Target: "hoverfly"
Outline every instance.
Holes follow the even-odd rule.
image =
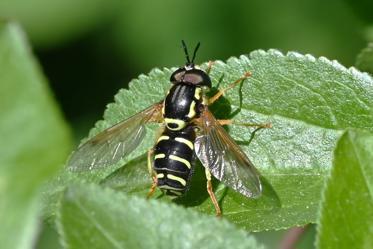
[[[141,142],[145,135],[145,124],[152,122],[162,123],[162,132],[153,148],[148,151],[148,168],[153,180],[152,186],[147,197],[152,195],[156,187],[160,188],[165,194],[174,198],[182,196],[188,189],[193,170],[195,155],[205,168],[207,182],[207,190],[214,205],[217,217],[221,215],[221,211],[213,191],[211,181],[211,175],[231,188],[247,197],[257,197],[261,194],[262,188],[258,172],[243,151],[220,125],[232,124],[231,120],[217,120],[207,107],[223,96],[224,92],[241,82],[248,77],[248,73],[233,83],[227,88],[220,90],[211,98],[207,98],[207,93],[211,87],[211,80],[207,73],[193,64],[200,43],[195,47],[192,60],[190,60],[185,42],[182,41],[187,63],[172,73],[170,80],[172,85],[164,100],[153,105],[125,120],[103,131],[79,147],[72,155],[68,163],[68,168],[73,171],[89,170],[106,167],[114,164],[132,152]]]

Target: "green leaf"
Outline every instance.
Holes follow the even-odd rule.
[[[61,246],[59,235],[56,230],[55,224],[49,224],[45,222],[44,222],[41,227],[39,231],[39,235],[37,243],[34,247],[36,249],[52,249],[50,248],[57,249],[62,249],[62,244]]]
[[[373,161],[373,134],[366,132],[349,130],[340,139],[334,153],[334,162],[330,177],[328,178],[326,187],[323,198],[321,211],[319,219],[318,236],[317,244],[318,248],[371,248],[373,244]]]
[[[264,248],[256,243],[254,238],[226,221],[202,215],[192,211],[184,209],[172,204],[165,204],[153,200],[147,201],[142,198],[132,197],[93,185],[85,185],[81,184],[68,188],[62,201],[58,221],[58,226],[64,248],[173,248]]]
[[[62,165],[70,148],[70,138],[68,130],[54,101],[48,88],[47,83],[31,53],[23,33],[16,24],[0,22],[0,152],[0,238],[1,248],[31,248],[34,238],[37,233],[39,210],[39,189],[42,182],[56,173],[58,167]]]
[[[228,133],[240,144],[264,177],[264,193],[260,199],[249,199],[215,182],[214,187],[225,217],[249,231],[259,231],[269,229],[281,229],[316,221],[321,189],[326,175],[331,165],[332,152],[338,138],[345,128],[352,127],[373,130],[373,79],[367,74],[361,73],[354,69],[347,69],[336,62],[292,52],[284,55],[275,50],[265,51],[259,50],[251,53],[249,57],[232,58],[226,63],[216,61],[210,74],[215,87],[224,87],[241,77],[247,71],[252,72],[252,76],[239,87],[230,91],[211,108],[218,118],[233,118],[240,122],[272,122],[273,128],[258,131],[249,146],[248,141],[254,129],[231,126]],[[146,151],[154,145],[156,125],[151,125],[143,143],[125,159],[108,169],[81,173],[62,172],[60,176],[48,186],[45,194],[46,204],[45,208],[46,216],[53,214],[58,199],[64,186],[70,182],[83,179],[87,181],[100,182],[113,171],[124,165],[123,169],[119,170],[104,181],[106,185],[144,197],[151,184],[146,168]],[[174,69],[154,69],[147,75],[142,75],[131,82],[128,90],[123,89],[115,97],[115,103],[109,104],[102,120],[91,130],[89,137],[134,114],[154,103],[163,99],[170,86],[169,77]],[[205,189],[206,183],[201,166],[197,165],[189,193],[179,203],[206,213],[214,214],[214,210]]]
[[[363,49],[357,57],[356,62],[356,67],[363,71],[369,72],[369,73],[373,74],[373,42],[370,42],[367,47]]]

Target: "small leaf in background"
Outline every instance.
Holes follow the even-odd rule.
[[[361,51],[356,60],[356,67],[360,70],[368,72],[372,74],[373,74],[373,42],[372,42],[368,44],[368,46]]]
[[[249,70],[253,75],[240,86],[228,92],[211,110],[220,118],[233,118],[239,122],[272,123],[273,128],[257,132],[249,147],[248,142],[253,130],[232,126],[228,128],[230,134],[250,157],[263,176],[264,192],[260,199],[249,199],[215,182],[214,188],[226,218],[249,231],[261,231],[269,229],[281,229],[316,222],[319,204],[324,178],[331,166],[333,149],[343,130],[349,127],[373,130],[373,79],[367,74],[361,73],[354,69],[347,69],[335,61],[291,52],[285,55],[275,50],[264,51],[260,50],[251,53],[249,57],[231,58],[225,63],[216,60],[210,75],[215,88],[218,84],[223,87],[236,80]],[[83,180],[94,182],[104,181],[107,186],[113,185],[122,191],[144,196],[152,183],[146,169],[146,151],[154,145],[156,125],[148,126],[148,133],[143,143],[124,160],[103,170],[78,173],[64,172],[47,186],[45,192],[45,213],[47,217],[53,215],[61,191],[68,183]],[[122,89],[115,97],[115,103],[109,104],[104,114],[104,120],[97,122],[96,127],[91,130],[89,137],[163,99],[170,86],[169,77],[173,69],[154,69],[147,75],[142,75],[130,83],[128,90]],[[201,168],[197,163],[196,175],[193,177],[190,191],[178,203],[191,207],[205,213],[215,214],[205,189],[206,181]],[[122,188],[118,187],[121,178],[125,183]],[[110,175],[111,184],[103,180]],[[138,172],[142,172],[140,177],[132,177]],[[125,164],[123,169],[110,174]]]
[[[32,54],[22,31],[16,24],[0,22],[0,153],[0,244],[2,249],[27,248],[32,248],[39,227],[38,220],[40,213],[39,187],[48,178],[52,176],[63,163],[70,148],[70,136],[69,131],[53,98],[39,67]]]
[[[373,141],[373,134],[366,132],[349,130],[343,135],[339,141],[334,154],[334,163],[330,176],[327,181],[326,189],[324,193],[319,221],[317,246],[321,249],[328,248],[372,248],[373,244]]]
[[[177,206],[158,202],[153,200],[147,201],[142,198],[130,197],[120,193],[94,185],[88,185],[78,184],[68,188],[62,201],[58,219],[58,230],[61,235],[64,248],[90,249],[101,248],[196,248],[253,248],[258,249],[263,247],[257,244],[254,238],[243,231],[236,228],[224,220],[206,216]]]

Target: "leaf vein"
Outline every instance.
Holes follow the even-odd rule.
[[[358,160],[359,164],[358,168],[364,180],[364,184],[368,190],[368,191],[370,195],[370,199],[372,203],[373,200],[373,193],[368,183],[368,179],[366,177],[364,173],[365,173],[361,166],[363,161],[360,157],[360,156],[357,150],[354,142],[351,137],[349,137],[350,143],[357,160]]]
[[[278,74],[279,76],[285,80],[286,80],[314,94],[315,95],[319,96],[322,101],[325,105],[325,107],[327,107],[330,114],[330,118],[334,125],[337,126],[338,126],[338,121],[335,114],[333,112],[331,107],[327,101],[326,101],[325,97],[321,94],[310,88],[302,84],[301,84],[294,80],[281,74]]]
[[[109,242],[111,242],[115,249],[116,248],[121,249],[123,248],[119,242],[108,233],[105,230],[89,213],[79,201],[75,201],[77,206],[88,219],[89,220],[91,221],[92,225],[94,225]]]

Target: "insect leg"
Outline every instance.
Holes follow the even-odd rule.
[[[212,201],[216,211],[216,216],[219,217],[221,216],[221,210],[218,203],[212,188],[211,179],[211,175],[210,171],[206,168],[205,167],[205,172],[207,180],[207,190],[210,196],[211,201]]]
[[[153,164],[152,159],[154,152],[154,150],[153,149],[149,149],[148,154],[147,152],[148,162],[147,164],[149,173],[151,175],[153,182],[151,187],[147,195],[147,198],[150,198],[153,194],[154,193],[157,186],[157,178],[153,169]]]
[[[208,66],[206,70],[206,72],[209,76],[211,70],[214,63],[215,62],[210,60],[208,63]]]
[[[153,194],[155,191],[158,184],[158,179],[156,173],[153,169],[153,161],[152,159],[154,155],[154,148],[152,148],[148,150],[148,158],[147,163],[148,171],[153,181],[152,185],[147,195],[147,198],[150,198]],[[164,130],[164,126],[163,126],[158,129],[156,137],[157,138],[156,142],[157,141],[159,137],[160,137]]]
[[[212,104],[222,96],[226,93],[225,92],[233,88],[243,81],[244,80],[251,76],[251,74],[250,72],[246,72],[243,76],[227,86],[226,88],[222,89],[219,90],[215,95],[210,98],[209,99],[209,103],[207,104],[211,105]]]
[[[154,176],[155,174],[153,170],[153,168],[152,163],[153,165],[152,158],[154,153],[154,149],[152,148],[153,149],[149,149],[147,155],[147,163],[148,171],[151,176]]]
[[[154,193],[156,189],[158,182],[157,178],[156,176],[152,176],[153,182],[151,187],[147,195],[147,199],[149,199]]]
[[[272,128],[272,124],[270,123],[245,123],[235,122],[234,120],[228,119],[219,119],[221,120],[216,120],[218,121],[220,125],[236,125],[248,127],[266,128]]]

